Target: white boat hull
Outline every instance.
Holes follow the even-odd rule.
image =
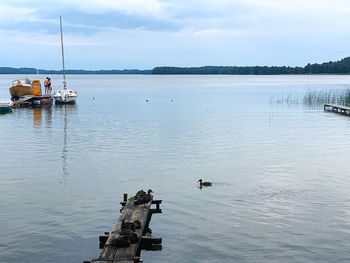
[[[13,102],[11,100],[7,99],[0,99],[0,113],[10,111],[12,110]]]
[[[56,103],[73,103],[75,102],[78,95],[77,96],[77,92],[69,89],[63,89],[56,92],[53,97],[54,97]]]
[[[0,107],[4,108],[5,106],[5,108],[8,107],[12,107],[13,105],[13,101],[12,101],[9,99],[0,99]]]

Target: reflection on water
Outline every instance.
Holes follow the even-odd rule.
[[[37,107],[31,108],[33,107],[25,108],[17,108],[15,109],[17,113],[17,114],[21,114],[21,112],[33,112],[33,127],[36,128],[42,128],[43,116],[44,114],[45,118],[46,127],[49,128],[50,128],[52,124],[52,110],[53,106],[48,104],[49,105],[42,105],[41,107]]]
[[[13,114],[2,115],[0,121],[0,263],[26,262],[69,263],[81,262],[99,256],[98,235],[106,231],[111,231],[119,215],[119,202],[123,193],[134,193],[140,189],[153,189],[156,198],[164,200],[163,212],[152,219],[154,234],[162,236],[164,249],[160,253],[146,252],[141,254],[145,263],[192,262],[220,263],[239,262],[350,262],[349,250],[350,242],[350,182],[348,157],[350,153],[350,122],[348,117],[325,113],[322,107],[291,107],[269,102],[270,97],[282,97],[286,94],[304,94],[309,90],[329,90],[350,87],[350,76],[114,76],[71,76],[71,85],[81,91],[78,105],[55,105],[35,111],[31,109],[15,109]],[[15,77],[0,75],[0,97],[8,96],[7,83]],[[197,189],[199,177],[213,182],[213,186],[202,190]]]
[[[10,109],[2,110],[0,110],[0,116],[3,115],[5,115],[13,112],[11,108]]]
[[[61,190],[63,191],[64,190],[67,183],[68,178],[69,174],[69,170],[67,165],[68,151],[69,147],[68,146],[68,142],[69,140],[67,132],[69,119],[69,115],[73,115],[77,113],[77,105],[75,104],[55,104],[55,110],[62,116],[63,114],[63,136],[62,153],[61,158],[62,156],[62,177],[60,181],[59,182],[62,186]]]
[[[42,126],[42,112],[41,108],[33,108],[33,119],[34,127],[37,128],[41,128]]]
[[[52,105],[48,104],[44,105],[42,105],[42,109],[45,111],[46,117],[46,127],[49,128],[51,127],[52,123],[52,107],[53,109]]]

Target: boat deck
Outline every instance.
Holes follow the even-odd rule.
[[[40,104],[52,104],[52,96],[50,95],[44,95],[38,96],[30,95],[26,95],[15,101],[14,102],[14,106],[16,107],[29,106],[33,105],[34,102],[39,101],[40,101]]]

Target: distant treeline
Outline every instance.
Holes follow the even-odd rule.
[[[129,69],[125,69],[123,70],[65,70],[66,74],[151,74],[152,70],[147,70]],[[4,67],[0,67],[0,74],[37,74],[37,69],[33,68],[18,68]],[[39,74],[63,74],[62,70],[48,70],[40,69],[38,70]]]
[[[238,66],[214,66],[192,67],[157,67],[152,70],[152,74],[211,74],[234,75],[267,75],[290,74],[350,74],[350,56],[339,61],[333,62],[331,61],[326,63],[318,64],[308,64],[304,67],[300,67],[272,66],[271,67],[265,66],[246,66],[242,67]]]
[[[66,74],[196,74],[209,75],[213,74],[232,75],[267,75],[290,74],[350,74],[350,56],[339,61],[333,62],[332,61],[320,64],[308,64],[304,67],[276,66],[214,66],[192,67],[157,67],[152,70],[139,70],[135,69],[113,70],[66,70]],[[0,67],[0,74],[36,74],[38,69],[32,68],[22,68]],[[39,69],[39,74],[62,74],[62,70],[49,70]]]

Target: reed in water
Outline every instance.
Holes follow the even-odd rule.
[[[276,104],[298,105],[300,104],[308,106],[316,106],[326,104],[338,104],[348,106],[350,106],[350,89],[343,89],[341,90],[310,90],[305,93],[301,95],[288,95],[284,97],[277,98],[271,98],[269,103]]]
[[[350,89],[345,89],[347,90],[341,90],[319,91],[309,91],[304,95],[303,100],[303,104],[306,105],[312,106],[313,105],[326,104],[324,103],[333,104],[338,104],[348,106],[350,106]]]

